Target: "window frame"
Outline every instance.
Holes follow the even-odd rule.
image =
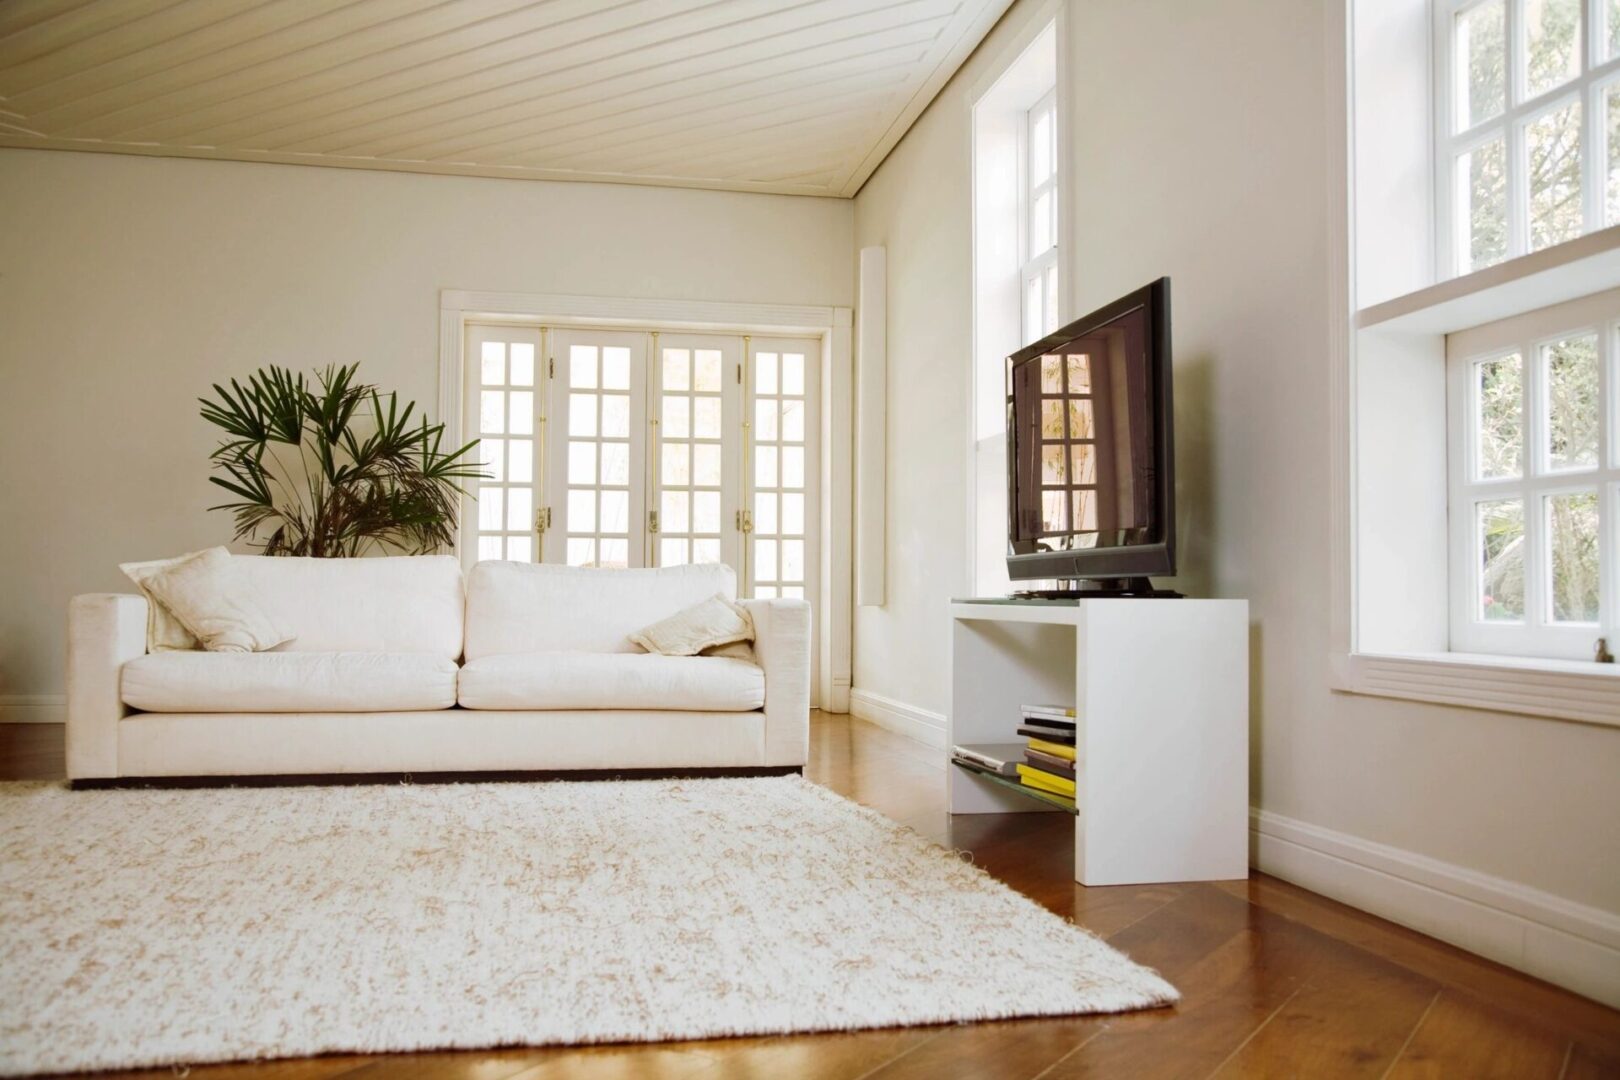
[[[1451,335],[1447,340],[1448,616],[1452,652],[1549,659],[1592,660],[1597,638],[1606,637],[1612,652],[1620,639],[1620,428],[1620,290],[1611,290]],[[1597,338],[1599,408],[1596,464],[1592,468],[1552,469],[1548,460],[1545,347],[1591,333]],[[1550,558],[1545,499],[1555,495],[1595,490],[1598,497],[1599,617],[1597,623],[1556,623],[1551,619]],[[1522,500],[1525,535],[1525,616],[1522,622],[1492,622],[1479,617],[1477,504],[1503,498]],[[1517,354],[1521,359],[1521,467],[1518,476],[1478,478],[1478,417],[1475,370],[1478,365]]]
[[[1434,77],[1432,128],[1436,258],[1436,279],[1441,281],[1501,264],[1528,253],[1558,246],[1531,247],[1526,128],[1534,121],[1576,101],[1581,103],[1580,170],[1582,225],[1575,239],[1620,221],[1608,221],[1606,211],[1608,169],[1606,140],[1608,91],[1620,89],[1620,54],[1605,58],[1602,51],[1607,32],[1607,0],[1582,0],[1581,34],[1577,49],[1580,71],[1573,79],[1529,98],[1522,75],[1526,42],[1523,13],[1527,0],[1505,0],[1506,77],[1504,111],[1469,128],[1454,131],[1459,101],[1464,90],[1455,63],[1457,54],[1456,27],[1461,16],[1498,0],[1434,0],[1432,41]],[[1500,260],[1474,268],[1463,255],[1472,235],[1463,219],[1467,201],[1458,199],[1465,182],[1456,166],[1461,155],[1500,138],[1504,141],[1508,247]]]

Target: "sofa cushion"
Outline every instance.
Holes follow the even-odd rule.
[[[251,585],[267,617],[294,639],[276,648],[281,652],[346,652],[426,653],[454,660],[461,655],[465,604],[461,566],[453,556],[410,556],[367,558],[314,558],[233,556],[233,563]]]
[[[603,569],[485,560],[475,565],[468,576],[467,601],[466,659],[470,661],[493,655],[561,651],[620,653],[638,652],[629,635],[718,593],[728,600],[735,599],[735,574],[724,564],[689,565],[654,569]]]
[[[146,712],[351,712],[447,709],[455,705],[457,669],[453,659],[421,653],[328,652],[211,653],[170,651],[145,655],[125,664],[121,673],[121,697],[126,705]]]
[[[761,709],[765,698],[764,673],[760,667],[742,660],[717,657],[672,657],[649,654],[590,652],[543,652],[488,656],[467,662],[460,672],[458,698],[463,708],[485,710],[647,709],[689,711],[740,712]]]

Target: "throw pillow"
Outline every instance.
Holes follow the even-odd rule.
[[[150,578],[164,570],[178,565],[196,557],[202,552],[192,552],[175,558],[120,564],[119,569],[131,579],[148,601],[147,653],[166,651],[196,650],[201,648],[201,643],[148,588],[147,583]]]
[[[158,571],[147,578],[144,585],[208,651],[233,652],[263,652],[291,639],[264,614],[250,585],[241,577],[224,547],[213,548]]]
[[[711,647],[752,640],[755,634],[751,618],[744,609],[726,599],[722,593],[716,595],[630,635],[630,640],[650,652],[671,656],[693,656]]]
[[[758,657],[752,644],[748,641],[740,641],[704,649],[699,655],[707,657],[717,657],[739,659],[758,666]]]

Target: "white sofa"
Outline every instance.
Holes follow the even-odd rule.
[[[263,608],[294,639],[266,653],[147,652],[148,601],[140,595],[90,594],[72,598],[69,616],[67,767],[70,780],[148,777],[421,772],[803,767],[807,755],[810,666],[810,612],[801,600],[743,600],[755,624],[757,664],[725,657],[665,657],[642,652],[626,635],[715,594],[735,595],[734,573],[718,565],[612,571],[502,562],[478,562],[464,580],[458,561],[448,556],[333,560],[232,556],[243,566]]]

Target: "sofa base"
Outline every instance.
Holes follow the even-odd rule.
[[[307,786],[332,786],[411,783],[455,783],[579,781],[774,777],[803,774],[804,766],[760,766],[756,767],[723,767],[609,770],[582,769],[578,770],[486,771],[409,773],[405,772],[302,774],[265,774],[246,776],[130,776],[69,781],[73,790],[132,788],[183,789],[196,788]]]
[[[618,710],[529,712],[457,709],[419,712],[341,713],[131,714],[117,722],[116,768],[103,775],[69,770],[71,779],[412,774],[518,773],[599,771],[607,775],[623,775],[635,770],[730,769],[804,765],[804,753],[797,748],[788,761],[767,757],[764,714]]]

